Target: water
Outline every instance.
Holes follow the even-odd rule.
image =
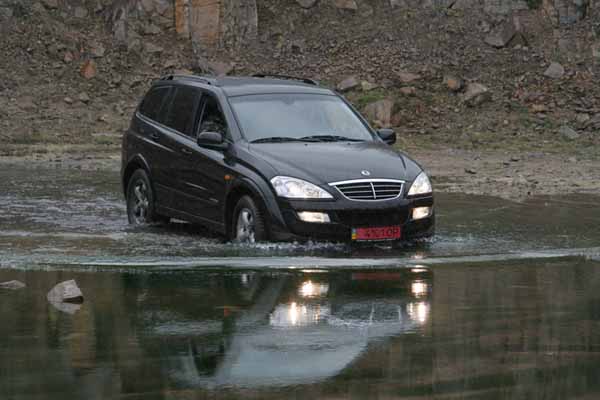
[[[512,202],[491,197],[439,194],[436,199],[437,221],[437,237],[428,245],[400,249],[376,248],[359,249],[338,243],[271,243],[254,246],[243,246],[231,244],[199,227],[178,223],[135,230],[127,225],[118,173],[103,171],[96,172],[58,169],[38,170],[8,167],[0,171],[0,266],[25,266],[56,264],[129,264],[194,262],[209,264],[217,257],[268,257],[271,263],[293,263],[288,259],[309,256],[322,259],[310,263],[332,264],[331,258],[354,259],[388,258],[391,263],[414,259],[464,256],[499,255],[513,258],[523,253],[578,249],[579,253],[588,254],[588,248],[597,248],[600,235],[598,198],[590,196],[574,196],[532,199],[523,203]],[[338,264],[347,265],[342,259]]]
[[[373,270],[284,270],[255,271],[199,269],[185,271],[85,272],[0,270],[0,281],[19,278],[29,286],[19,291],[0,291],[0,313],[4,322],[0,327],[0,399],[94,399],[117,398],[164,399],[187,398],[350,398],[406,398],[561,399],[587,395],[590,399],[600,395],[597,373],[600,363],[600,262],[567,257],[561,260],[501,262],[473,265],[456,264]],[[64,314],[45,301],[45,294],[57,281],[76,278],[87,299],[75,315]]]
[[[337,243],[233,245],[200,228],[180,223],[135,230],[126,225],[124,207],[115,172],[9,169],[0,172],[0,282],[16,279],[27,283],[25,290],[0,290],[0,399],[238,399],[394,399],[398,398],[489,399],[592,399],[600,396],[597,372],[600,367],[600,215],[597,198],[581,196],[539,198],[521,204],[484,196],[438,195],[438,237],[430,244],[394,249],[383,247],[360,249]],[[66,313],[46,301],[46,294],[56,283],[75,278],[87,299]]]

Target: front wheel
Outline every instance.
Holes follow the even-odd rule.
[[[265,218],[254,200],[249,196],[243,196],[237,203],[233,213],[232,224],[232,237],[236,242],[243,243],[253,243],[267,240]]]
[[[137,169],[132,175],[129,181],[127,189],[127,213],[129,223],[133,225],[144,225],[159,221],[161,217],[155,213],[154,206],[154,201],[155,197],[147,173],[141,169]]]

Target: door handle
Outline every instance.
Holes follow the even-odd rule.
[[[192,154],[192,151],[186,148],[181,148],[181,151],[183,154],[190,155]]]
[[[159,141],[159,135],[156,133],[154,132],[150,134],[150,138],[154,141]]]

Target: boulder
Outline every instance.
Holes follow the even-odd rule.
[[[391,122],[393,109],[394,105],[394,101],[388,99],[384,99],[369,104],[365,107],[364,112],[365,117],[371,121],[373,121],[378,127],[387,128],[391,127]]]
[[[27,286],[23,283],[17,280],[13,280],[11,281],[5,282],[1,282],[0,285],[0,289],[15,290],[21,289],[26,287]]]
[[[337,85],[337,89],[342,92],[345,92],[353,89],[359,86],[360,83],[358,79],[354,76],[349,76],[343,80]]]
[[[552,62],[549,67],[548,67],[544,73],[544,76],[554,79],[559,79],[563,77],[565,73],[565,71],[564,67],[560,64],[556,62]]]
[[[477,83],[469,83],[466,87],[465,92],[463,96],[463,100],[466,105],[470,107],[474,107],[491,100],[491,93],[487,87],[481,84]]]
[[[517,31],[516,27],[513,21],[509,20],[502,23],[495,27],[484,39],[487,44],[493,47],[498,48],[502,48],[508,45],[515,35],[516,35]]]
[[[48,292],[47,296],[47,300],[51,303],[74,303],[81,304],[84,300],[83,295],[75,280],[69,280],[58,284]]]

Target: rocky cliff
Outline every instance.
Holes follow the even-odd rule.
[[[50,146],[76,145],[80,151],[102,147],[114,149],[134,107],[152,80],[163,74],[179,70],[216,74],[246,74],[260,71],[313,77],[343,92],[378,125],[395,127],[408,140],[465,147],[514,145],[525,146],[547,142],[575,142],[588,147],[599,143],[600,117],[600,11],[592,0],[153,0],[0,0],[0,48],[4,56],[0,60],[0,134],[6,144],[0,151],[5,154],[29,150],[37,143],[39,152]]]

